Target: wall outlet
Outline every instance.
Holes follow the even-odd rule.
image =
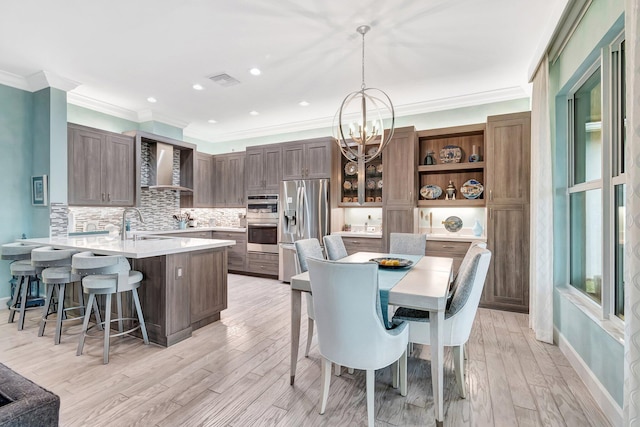
[[[376,230],[375,226],[367,226],[366,229],[367,232],[375,232]]]
[[[183,274],[183,268],[181,267],[176,267],[175,270],[175,279],[177,280],[181,278],[182,278]]]

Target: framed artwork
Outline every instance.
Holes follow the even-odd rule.
[[[48,202],[48,184],[47,175],[43,175],[39,176],[31,176],[32,192],[32,205],[37,206],[47,206]]]

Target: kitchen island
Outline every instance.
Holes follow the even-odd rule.
[[[128,258],[133,269],[142,272],[144,278],[138,291],[149,337],[152,342],[165,346],[170,346],[191,336],[192,331],[220,319],[220,312],[227,307],[227,248],[235,244],[234,240],[224,240],[174,237],[146,235],[134,240],[120,240],[119,236],[98,235],[94,236],[39,238],[26,241],[52,246],[59,249],[67,248],[88,251],[101,255],[121,255]],[[124,298],[123,307],[125,317],[134,317],[132,302]]]

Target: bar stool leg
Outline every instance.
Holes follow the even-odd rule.
[[[91,310],[91,305],[93,305],[94,313],[98,330],[102,331],[103,329],[101,317],[99,309],[97,302],[97,300],[93,294],[91,294],[88,302],[87,305],[89,308],[89,316],[90,318]],[[91,303],[91,296],[93,296],[93,303]]]
[[[97,313],[97,306],[95,303],[95,294],[89,294],[89,298],[88,302],[89,310],[85,315],[83,322],[82,330],[80,334],[77,352],[77,356],[81,355],[83,351],[84,342],[89,321],[91,314],[91,308],[95,305]],[[99,314],[96,315],[99,317]]]
[[[26,306],[28,289],[30,285],[30,276],[23,276],[23,283],[21,291],[21,295],[20,316],[19,321],[18,330],[22,331],[24,328],[25,315],[26,311]]]
[[[111,311],[111,293],[106,294],[105,313],[104,334],[103,363],[108,365],[109,357],[109,345],[110,333]]]
[[[18,281],[14,290],[14,294],[10,307],[12,308],[16,308],[17,307],[17,303],[20,297],[21,293],[22,286],[23,276],[18,276]],[[8,323],[13,323],[15,319],[16,310],[12,309],[11,309],[9,315]]]
[[[123,319],[122,312],[122,297],[120,292],[117,292],[116,295],[117,312],[118,316],[118,332],[121,333],[123,332],[123,322],[122,317]],[[124,335],[122,335],[122,338],[124,338]]]
[[[137,289],[133,288],[132,292],[137,313],[140,325],[143,338],[145,344],[149,344],[149,342],[145,323],[141,308],[141,306],[138,294]]]
[[[62,283],[58,285],[59,289],[58,294],[59,295],[58,300],[58,306],[56,324],[56,328],[54,340],[54,344],[56,345],[60,344],[61,338],[62,321],[64,316],[64,303],[66,284]]]
[[[48,316],[50,313],[53,296],[53,292],[55,285],[51,284],[45,284],[47,290],[45,302],[43,309],[43,313],[42,318],[40,322],[38,336],[41,337],[43,336]]]

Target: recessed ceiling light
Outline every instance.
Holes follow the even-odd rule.
[[[209,123],[213,124],[217,123],[217,121],[213,119],[209,119],[208,122]]]
[[[310,105],[309,102],[305,101],[301,101],[300,103],[299,101],[299,105],[303,107],[309,106]]]
[[[254,110],[249,113],[249,114],[253,116],[256,116],[260,114],[256,111]]]
[[[147,101],[151,103],[155,103],[158,101],[153,97],[149,97],[148,96]]]
[[[257,68],[254,67],[249,70],[250,74],[257,76],[261,75],[261,70]]]
[[[201,85],[199,84],[195,84],[192,86],[194,90],[196,90],[200,91],[204,89],[205,88]]]

